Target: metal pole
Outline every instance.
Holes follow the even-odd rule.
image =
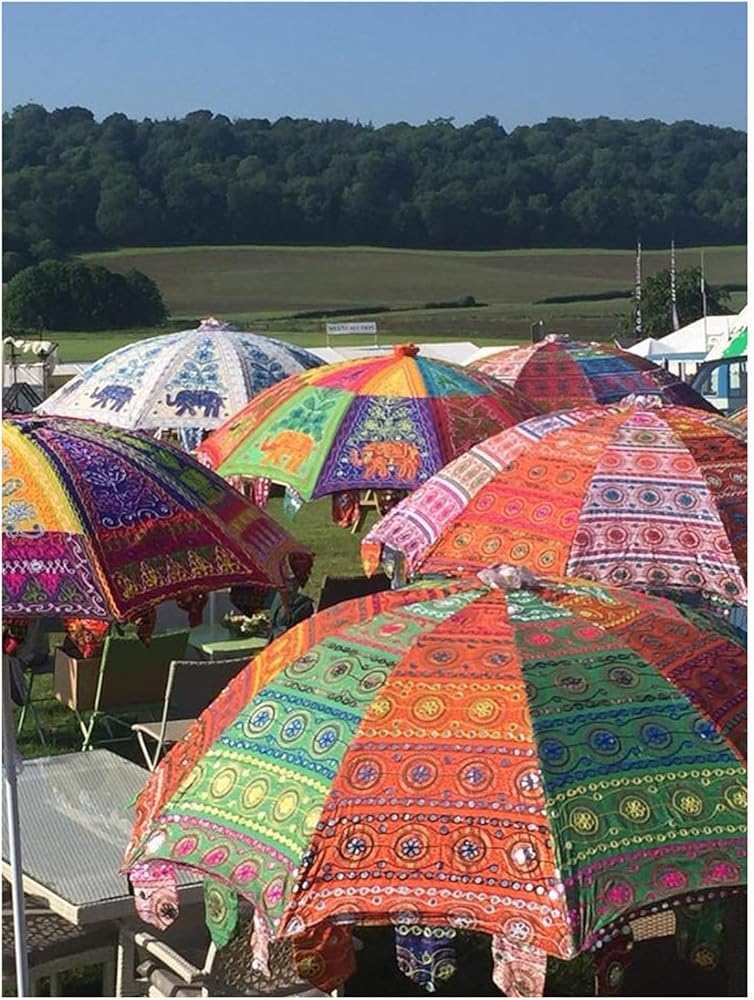
[[[22,876],[22,866],[16,767],[17,746],[15,742],[10,693],[10,671],[5,661],[3,672],[3,689],[2,693],[3,709],[3,779],[5,790],[9,856],[11,871],[12,906],[15,943],[15,960],[17,997],[30,997],[30,991]]]
[[[19,997],[30,997],[30,989],[22,876],[23,872],[21,850],[16,765],[17,750],[10,694],[10,671],[7,657],[3,655],[2,700],[2,767],[5,792],[9,856],[11,871],[11,882],[12,904],[15,945],[16,989]],[[0,395],[4,394],[5,382],[5,342],[3,342],[0,370]]]
[[[707,311],[706,292],[704,270],[704,251],[701,249],[701,291],[703,311],[705,350],[707,346]]]
[[[635,303],[635,312],[634,335],[637,341],[642,340],[641,288],[642,284],[641,271],[641,240],[637,241],[637,247],[635,269],[635,287],[634,291]]]

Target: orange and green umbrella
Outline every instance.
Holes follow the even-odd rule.
[[[198,456],[223,476],[264,477],[291,487],[305,500],[336,493],[364,489],[412,490],[453,458],[487,436],[539,412],[525,397],[484,374],[471,372],[453,364],[421,357],[414,345],[398,345],[391,356],[357,359],[312,369],[290,377],[256,396],[248,405],[209,436],[198,449]]]
[[[204,874],[228,900],[242,897],[254,903],[260,936],[293,937],[329,926],[395,923],[403,950],[417,926],[422,941],[448,946],[441,929],[468,929],[491,934],[497,981],[515,990],[510,971],[524,962],[533,972],[530,994],[541,996],[546,955],[568,958],[606,942],[635,916],[738,887],[746,881],[745,651],[722,621],[659,597],[580,580],[559,579],[522,584],[514,572],[498,569],[483,578],[427,582],[337,605],[296,626],[262,652],[202,715],[184,740],[165,757],[136,802],[136,820],[124,864],[140,894],[156,879],[164,892],[182,866]]]

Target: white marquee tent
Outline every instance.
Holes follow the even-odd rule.
[[[737,315],[709,316],[697,320],[659,339],[649,337],[626,349],[633,353],[665,366],[682,378],[689,378],[715,345],[720,342],[725,343],[746,324],[746,307]]]

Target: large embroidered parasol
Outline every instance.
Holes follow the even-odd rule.
[[[290,375],[320,365],[320,359],[304,349],[269,338],[238,330],[233,326],[210,317],[196,329],[167,334],[132,343],[113,352],[92,364],[80,375],[64,385],[37,408],[37,412],[90,419],[127,429],[157,430],[162,429],[189,432],[197,439],[200,432],[215,428],[247,403],[256,394]]]
[[[362,544],[362,560],[370,574],[384,557],[401,553],[408,575],[431,572],[452,574],[478,569],[501,561],[527,567],[531,571],[593,578],[618,585],[664,590],[705,591],[729,603],[746,604],[746,533],[747,467],[745,433],[725,418],[685,407],[665,406],[649,396],[606,406],[585,407],[534,418],[484,441],[445,468],[395,508],[367,534]]]
[[[311,565],[311,554],[269,517],[184,452],[151,439],[87,421],[33,416],[3,420],[3,611],[6,616],[78,616],[88,619],[125,620],[167,599],[244,583],[282,588],[292,571],[305,577]]]
[[[413,489],[450,460],[484,437],[539,411],[519,394],[483,374],[472,373],[450,363],[420,358],[414,345],[398,345],[391,356],[345,361],[293,376],[256,397],[245,409],[225,423],[204,442],[198,454],[222,475],[262,476],[288,485],[305,500],[343,491],[366,489]]]
[[[667,402],[714,411],[714,407],[687,384],[657,364],[611,345],[574,341],[566,334],[553,334],[532,345],[501,351],[470,363],[469,369],[486,373],[521,391],[544,412],[594,403],[611,403],[633,394],[660,392]]]
[[[447,948],[441,929],[465,928],[492,934],[496,982],[508,993],[542,994],[546,954],[567,958],[605,942],[635,915],[745,882],[746,790],[744,737],[746,654],[722,621],[658,597],[584,581],[560,579],[523,584],[517,571],[502,567],[466,579],[420,584],[337,605],[298,625],[268,647],[221,695],[153,773],[136,804],[136,822],[124,862],[140,899],[152,880],[166,893],[180,865],[208,874],[228,901],[239,894],[256,905],[258,935],[293,936],[326,924],[395,923],[404,964],[411,935]],[[528,985],[517,981],[522,967],[528,968]]]

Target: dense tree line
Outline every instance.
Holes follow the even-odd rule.
[[[22,270],[9,281],[3,300],[3,318],[6,328],[22,330],[42,329],[91,331],[157,325],[163,322],[168,314],[156,284],[142,272],[134,269],[122,275],[99,266],[89,266],[77,261],[47,260]]]
[[[135,121],[118,112],[98,123],[88,109],[72,107],[50,111],[31,103],[3,115],[5,274],[33,261],[107,246],[260,243],[364,244],[437,248],[488,248],[559,246],[630,247],[640,234],[645,247],[666,246],[672,233],[679,244],[741,243],[746,241],[746,135],[740,131],[683,121],[668,125],[656,120],[554,119],[508,132],[491,116],[459,128],[446,118],[416,126],[400,123],[377,127],[340,120],[278,119],[235,119],[200,109],[180,119]]]

